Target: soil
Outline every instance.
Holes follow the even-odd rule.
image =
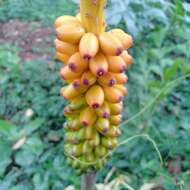
[[[51,29],[51,27],[43,27],[41,23],[37,22],[29,22],[17,20],[9,20],[8,22],[4,23],[0,23],[0,43],[10,43],[16,46],[20,49],[20,54],[19,52],[20,57],[24,60],[38,59],[42,59],[51,60],[53,56],[54,58],[53,45],[53,39],[55,35],[54,32],[53,25]]]

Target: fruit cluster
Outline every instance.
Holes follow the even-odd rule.
[[[124,71],[132,62],[132,58],[126,50],[132,46],[132,37],[120,29],[113,29],[107,32],[103,32],[98,35],[85,30],[80,19],[80,15],[75,17],[71,16],[62,16],[57,18],[55,22],[55,26],[57,34],[55,41],[56,54],[57,58],[65,64],[60,73],[61,77],[66,81],[66,85],[62,88],[60,93],[65,99],[69,100],[69,104],[64,109],[64,115],[68,118],[64,125],[65,131],[65,151],[68,156],[68,161],[78,172],[83,172],[91,168],[99,169],[105,163],[107,154],[117,146],[117,138],[121,133],[119,126],[122,119],[122,113],[123,105],[122,101],[124,96],[127,95],[127,88],[123,85],[127,82],[128,78]],[[93,163],[91,164],[84,164],[86,163]]]

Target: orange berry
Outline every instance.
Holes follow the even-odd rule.
[[[132,64],[133,63],[133,59],[131,55],[129,54],[128,54],[127,50],[126,50],[122,52],[121,56],[125,62],[127,66]]]
[[[110,117],[110,124],[113,125],[119,125],[121,123],[122,119],[122,115],[114,115]]]
[[[100,46],[102,50],[106,55],[110,55],[114,56],[119,55],[121,54],[124,48],[123,47],[122,43],[114,36],[111,33],[105,32],[101,34],[100,34],[99,38]]]
[[[88,60],[95,56],[97,53],[99,49],[99,45],[98,40],[95,34],[91,33],[88,33],[84,34],[80,41],[79,46],[79,51],[81,55],[84,59],[88,59]]]
[[[125,49],[127,49],[131,47],[133,43],[133,40],[131,36],[123,31],[124,30],[118,29],[113,29],[109,32],[112,34],[120,41]]]
[[[93,86],[87,91],[85,96],[87,103],[91,108],[96,109],[103,105],[104,99],[104,93],[102,88],[98,85],[95,85]]]
[[[78,47],[77,46],[70,43],[64,42],[57,39],[55,39],[54,42],[56,51],[63,54],[71,55],[78,51]]]
[[[116,83],[116,79],[115,79],[114,75],[113,75],[110,73],[106,73],[106,74],[98,78],[98,83],[101,85],[106,86],[110,86],[110,87],[114,85]]]
[[[116,83],[119,84],[123,84],[127,82],[128,80],[128,78],[126,74],[124,73],[111,73],[114,77],[116,79]]]
[[[96,115],[94,111],[89,107],[87,107],[83,109],[80,114],[80,121],[82,125],[87,126],[91,126],[95,123],[96,119]]]
[[[66,64],[69,59],[70,56],[66,54],[58,52],[56,52],[56,58],[60,61]]]
[[[96,81],[97,79],[95,75],[93,75],[91,71],[88,71],[84,72],[81,78],[81,81],[84,86],[89,86],[93,85]]]
[[[57,38],[62,41],[70,43],[75,44],[79,43],[80,40],[83,35],[84,35],[85,31],[83,27],[81,25],[77,24],[70,24],[68,25],[63,25],[59,27],[56,29],[57,33]]]
[[[104,55],[100,53],[98,53],[95,57],[90,60],[89,67],[91,72],[98,77],[99,77],[107,73],[108,69],[108,64],[106,59]]]
[[[78,73],[84,72],[84,71],[88,69],[88,61],[83,59],[78,51],[77,53],[73,54],[68,61],[68,66],[71,70],[72,71]]]
[[[65,16],[61,16],[56,19],[54,24],[55,28],[57,28],[63,25],[66,25],[74,23],[81,24],[77,18],[73,16],[67,15],[63,15]]]
[[[118,89],[113,87],[105,87],[103,88],[104,92],[105,98],[108,102],[113,103],[119,103],[121,100],[122,102],[123,96],[122,92]]]
[[[122,72],[126,69],[126,65],[123,59],[119,56],[107,56],[107,59],[109,67],[109,72],[117,73],[121,73]]]
[[[62,68],[61,67],[60,73],[61,77],[65,80],[73,80],[79,78],[81,75],[81,73],[77,73],[73,72],[69,69],[68,65],[66,66]]]

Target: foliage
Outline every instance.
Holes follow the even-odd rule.
[[[79,180],[65,164],[65,159],[63,149],[63,135],[62,124],[64,120],[62,109],[66,102],[57,95],[62,84],[57,72],[60,67],[59,62],[49,66],[43,61],[30,61],[22,63],[19,57],[19,48],[10,44],[0,45],[0,138],[0,189],[7,190],[21,190],[30,189],[43,190],[48,189],[61,190],[70,183],[79,187]],[[116,25],[130,32],[136,41],[131,51],[134,58],[134,63],[128,74],[129,78],[128,88],[129,94],[125,101],[124,119],[128,119],[148,104],[159,93],[162,88],[173,80],[190,72],[190,7],[189,1],[137,0],[124,0],[120,1],[110,0],[107,9],[107,19],[111,27]],[[143,133],[148,133],[156,142],[165,162],[165,167],[161,167],[155,151],[150,143],[143,139],[136,140],[118,148],[106,166],[98,173],[98,181],[102,181],[112,166],[116,167],[115,177],[121,174],[126,175],[131,179],[129,184],[137,190],[144,183],[150,181],[160,182],[168,190],[182,189],[189,190],[190,170],[189,164],[190,158],[189,154],[190,122],[190,102],[189,98],[190,92],[190,77],[176,83],[165,90],[148,110],[139,117],[123,126],[123,133],[121,141],[136,134]],[[76,5],[62,0],[50,1],[28,1],[16,0],[12,1],[6,0],[0,8],[0,18],[5,21],[11,18],[38,20],[46,24],[54,20],[56,16],[65,13],[76,13]],[[14,148],[17,141],[21,143],[19,148]],[[28,110],[33,111],[33,115],[28,114]]]

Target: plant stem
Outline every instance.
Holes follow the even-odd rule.
[[[86,173],[81,176],[82,180],[81,181],[81,190],[94,190],[95,186],[96,178],[96,173],[95,171],[91,171],[91,172]]]
[[[104,8],[106,4],[107,0],[80,0],[80,12],[82,23],[85,28],[88,31],[86,32],[91,32],[97,35],[105,31],[106,23],[105,24]]]

